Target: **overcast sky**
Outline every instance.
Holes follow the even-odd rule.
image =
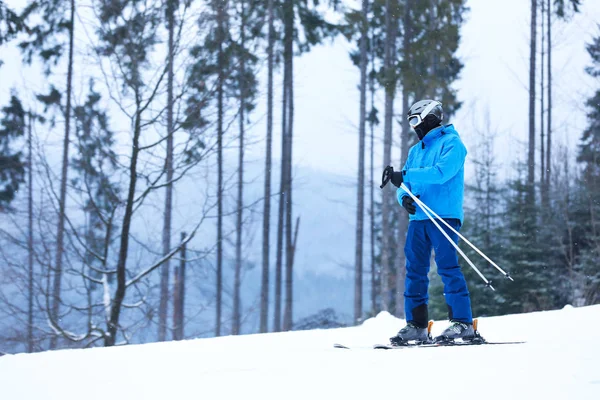
[[[459,98],[465,105],[452,121],[468,146],[474,144],[474,124],[482,125],[481,116],[489,109],[493,129],[498,133],[497,152],[507,172],[515,156],[524,154],[522,143],[527,139],[530,2],[523,0],[469,0],[466,5],[470,8],[463,29],[459,54],[465,66],[460,79],[455,85],[459,90]],[[357,158],[358,70],[350,62],[348,52],[352,46],[340,37],[333,44],[328,43],[297,59],[295,65],[295,136],[294,159],[296,164],[349,176],[355,176]],[[554,133],[556,141],[574,146],[586,124],[584,103],[595,87],[591,79],[585,75],[583,69],[591,62],[584,46],[600,31],[596,24],[600,19],[600,1],[584,0],[583,12],[568,23],[554,24]],[[40,90],[45,87],[43,75],[37,71],[21,67],[19,53],[13,48],[4,47],[0,55],[5,64],[0,69],[0,104],[6,104],[12,87]],[[266,99],[263,92],[253,117],[252,135],[259,138],[264,136]],[[279,154],[279,111],[275,110],[275,157]],[[258,143],[251,152],[256,158],[260,158],[264,147]],[[23,0],[9,0],[8,4],[17,8],[23,4]],[[281,78],[277,75],[276,92],[279,96]],[[401,112],[401,103],[396,101],[396,113]],[[398,135],[397,126],[394,126],[394,140]],[[375,134],[382,136],[382,125]],[[376,167],[383,163],[376,159]]]

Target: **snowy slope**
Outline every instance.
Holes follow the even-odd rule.
[[[108,349],[70,350],[0,357],[0,399],[5,400],[145,399],[149,400],[188,399],[486,399],[600,399],[600,306],[537,313],[480,319],[480,331],[489,340],[526,340],[527,344],[498,346],[451,348],[411,348],[389,351],[364,349],[346,350],[331,348],[334,342],[356,345],[369,345],[376,342],[384,342],[402,326],[404,322],[384,313],[358,327],[330,330],[242,336],[121,347]],[[445,321],[434,324],[434,334],[443,329]]]

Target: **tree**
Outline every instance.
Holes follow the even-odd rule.
[[[10,99],[9,105],[2,108],[3,116],[0,122],[2,129],[0,129],[0,211],[6,211],[9,207],[11,202],[15,197],[20,185],[24,182],[25,168],[25,164],[22,153],[14,148],[14,143],[19,141],[19,139],[25,135],[26,121],[27,116],[20,100],[14,92]]]
[[[56,0],[44,2],[34,1],[28,8],[25,13],[28,17],[40,13],[42,22],[30,29],[29,33],[31,40],[21,42],[20,47],[25,55],[27,63],[31,63],[34,52],[40,57],[46,66],[46,74],[50,74],[50,67],[52,63],[56,64],[62,55],[64,45],[59,38],[65,30],[68,36],[68,50],[66,96],[66,103],[64,107],[65,127],[63,141],[63,150],[59,199],[59,211],[57,227],[57,238],[54,271],[52,313],[54,319],[58,319],[60,309],[64,245],[65,214],[67,190],[68,168],[72,102],[73,65],[75,17],[76,5],[74,0],[67,2]],[[54,337],[51,342],[52,349],[56,346],[56,341]]]
[[[530,191],[528,200],[532,205],[534,201],[535,166],[535,112],[536,108],[535,104],[536,100],[536,78],[537,26],[537,0],[531,0],[530,54],[529,77],[529,130],[528,153],[528,169],[527,182]]]
[[[546,147],[545,176],[545,182],[542,183],[542,199],[548,201],[551,182],[552,160],[552,112],[553,102],[552,89],[553,85],[552,76],[552,27],[553,23],[552,19],[553,13],[552,0],[547,0],[546,14],[547,20],[547,68],[548,72],[547,83],[548,88],[547,123]],[[567,19],[570,13],[567,11],[571,10],[571,13],[577,13],[582,0],[554,0],[555,7],[554,11],[560,19]]]
[[[234,48],[237,67],[234,73],[237,84],[236,97],[239,103],[239,146],[236,219],[235,265],[234,280],[232,334],[239,334],[241,330],[241,296],[240,292],[241,280],[241,274],[243,263],[242,247],[244,218],[244,202],[243,198],[244,178],[244,157],[246,121],[254,108],[257,89],[256,66],[258,59],[255,55],[255,48],[259,38],[257,34],[260,30],[262,23],[260,3],[255,1],[240,0],[237,15],[239,22],[239,38]]]
[[[354,319],[355,323],[359,323],[362,319],[362,313],[363,303],[362,299],[363,285],[363,258],[364,214],[365,159],[366,114],[367,71],[368,56],[367,53],[368,29],[368,13],[369,7],[368,0],[362,0],[362,7],[361,33],[360,46],[360,90],[359,123],[359,146],[358,169],[357,196],[357,213],[355,265],[355,292]]]
[[[358,46],[358,55],[354,51],[350,53],[353,63],[359,67],[360,74],[359,93],[360,100],[359,105],[359,124],[358,131],[359,141],[357,192],[356,226],[355,243],[355,277],[354,300],[354,323],[360,323],[362,316],[363,301],[362,297],[363,289],[363,264],[365,200],[365,160],[366,112],[367,74],[369,34],[369,0],[363,0],[361,10],[352,10],[346,14],[346,25],[343,29],[348,39],[352,39],[355,35],[359,35]]]
[[[5,5],[3,1],[0,1],[0,46],[16,37],[19,33],[28,29],[25,23],[24,24],[23,16],[20,16],[14,11]]]
[[[166,66],[161,66],[155,79],[145,79],[145,74],[150,68],[150,54],[157,41],[156,32],[161,20],[160,16],[164,9],[161,4],[156,3],[148,5],[135,1],[121,7],[114,3],[104,3],[99,5],[97,10],[100,20],[98,31],[100,42],[96,52],[109,63],[113,63],[113,76],[105,78],[109,89],[114,85],[119,85],[118,92],[134,101],[125,105],[123,101],[119,105],[131,121],[132,132],[125,199],[120,201],[124,208],[120,229],[118,256],[116,263],[116,290],[106,306],[108,315],[107,330],[104,336],[104,342],[107,347],[117,344],[117,335],[121,327],[119,322],[127,289],[135,285],[179,251],[179,249],[193,237],[197,227],[187,236],[185,240],[158,261],[131,277],[127,265],[129,244],[133,215],[149,192],[164,186],[157,183],[164,177],[164,167],[157,173],[138,171],[138,165],[144,153],[156,147],[163,140],[142,146],[142,137],[147,128],[156,118],[146,117],[157,98],[158,90],[168,72]],[[196,137],[190,136],[189,140],[184,146],[185,157],[181,162],[181,172],[171,182],[177,181],[200,157],[194,154],[203,146]],[[138,179],[149,184],[138,194]],[[188,128],[193,129],[188,120]]]
[[[600,193],[600,88],[586,103],[588,110],[588,128],[584,131],[579,144],[577,161],[583,168],[580,186],[575,207],[578,215],[576,226],[582,229],[577,238],[579,252],[576,256],[574,269],[577,279],[574,283],[574,297],[578,305],[596,304],[600,299],[600,274],[595,266],[600,255],[600,223],[598,219],[600,212],[600,206],[597,200]],[[592,65],[586,68],[586,73],[592,77],[596,78],[600,77],[600,35],[597,35],[586,47],[592,61]]]
[[[313,46],[321,42],[325,37],[331,37],[337,33],[337,27],[327,22],[319,9],[320,1],[309,3],[302,0],[285,0],[282,5],[280,17],[283,27],[283,96],[282,119],[282,152],[278,217],[276,260],[275,273],[275,294],[274,327],[275,332],[281,330],[281,304],[283,269],[283,250],[285,233],[285,268],[286,302],[283,319],[283,329],[288,330],[292,328],[293,250],[294,245],[293,241],[292,210],[292,164],[294,101],[293,89],[294,85],[293,74],[294,42],[299,53],[306,52]],[[332,0],[331,4],[335,6],[336,2]]]
[[[165,166],[166,174],[164,222],[162,242],[163,248],[163,256],[169,253],[171,246],[171,227],[172,217],[173,187],[172,183],[173,177],[173,146],[174,122],[173,118],[174,106],[173,90],[174,80],[174,66],[175,50],[174,46],[175,26],[175,12],[179,2],[176,0],[166,0],[166,14],[168,37],[167,74],[167,144]],[[166,338],[168,311],[169,289],[169,259],[161,266],[160,294],[159,313],[159,325],[158,340],[163,342]]]
[[[218,215],[217,224],[217,281],[216,316],[215,332],[216,336],[220,336],[221,332],[222,298],[222,269],[223,247],[223,145],[224,123],[224,99],[226,72],[226,67],[224,43],[227,35],[226,26],[228,17],[227,10],[227,2],[222,0],[214,0],[214,6],[216,13],[216,39],[218,51],[217,56],[217,68],[218,72],[217,85],[217,113],[218,172],[217,195],[218,207],[217,211]]]
[[[185,298],[186,276],[186,245],[182,245],[180,253],[180,266],[175,268],[174,280],[173,323],[173,340],[181,340],[184,338],[185,318]],[[181,243],[185,242],[186,235],[185,232],[181,232]]]
[[[545,142],[545,122],[544,118],[545,114],[545,92],[544,88],[545,80],[545,71],[544,64],[546,52],[545,43],[545,23],[546,5],[544,0],[540,1],[541,39],[541,43],[540,47],[541,51],[540,58],[540,191],[542,204],[547,204],[548,201],[546,196],[548,193],[546,186],[547,181],[545,175],[546,171]]]
[[[370,40],[371,46],[370,52],[371,64],[371,69],[369,73],[370,107],[368,118],[370,129],[370,207],[369,211],[370,217],[370,276],[371,295],[370,297],[371,305],[371,314],[374,315],[377,309],[378,290],[379,286],[378,279],[379,281],[376,264],[376,236],[375,205],[375,197],[374,193],[375,185],[374,173],[375,143],[375,136],[374,127],[380,123],[377,117],[378,110],[374,107],[375,97],[375,91],[376,73],[374,64],[373,37],[374,35],[372,31]]]
[[[209,124],[209,120],[202,114],[212,106],[216,106],[217,168],[217,188],[216,192],[217,202],[216,275],[216,296],[215,335],[220,337],[222,320],[223,254],[223,197],[224,193],[223,172],[223,138],[225,131],[226,95],[229,88],[234,85],[232,71],[232,39],[228,28],[230,23],[229,8],[229,2],[224,0],[213,0],[208,5],[207,11],[202,13],[198,21],[198,27],[204,35],[203,40],[192,48],[190,53],[194,60],[187,79],[190,90],[190,95],[187,101],[186,118],[184,126],[189,129],[201,129]],[[216,99],[216,105],[210,100]]]
[[[268,71],[267,86],[267,123],[266,144],[264,200],[263,223],[262,264],[260,326],[259,330],[262,334],[268,331],[269,288],[269,273],[270,225],[271,203],[271,179],[272,157],[273,111],[273,85],[274,51],[275,34],[274,27],[274,0],[268,0],[268,24],[267,67]]]
[[[385,49],[384,64],[381,77],[381,84],[384,88],[385,94],[384,119],[384,144],[383,153],[384,167],[391,164],[392,131],[392,127],[394,103],[398,78],[396,68],[396,49],[397,21],[394,16],[399,15],[397,0],[386,0],[385,7]],[[381,263],[382,267],[381,280],[381,303],[383,311],[388,311],[390,307],[392,265],[391,248],[393,246],[391,225],[390,221],[392,213],[392,205],[393,197],[390,189],[382,191],[382,236]]]
[[[582,0],[553,0],[556,8],[556,13],[558,17],[563,18],[567,16],[569,9],[572,9],[573,12],[579,12],[579,8],[581,5]]]

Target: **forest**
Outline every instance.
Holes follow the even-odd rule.
[[[409,215],[398,205],[392,185],[380,190],[381,172],[387,164],[400,169],[418,139],[405,118],[411,105],[421,99],[437,99],[444,105],[445,123],[467,106],[457,86],[467,62],[459,53],[470,0],[29,0],[20,2],[0,1],[0,113],[0,353],[33,352],[62,348],[78,348],[356,325],[382,311],[404,317],[405,242]],[[460,232],[499,265],[505,266],[515,281],[505,279],[487,262],[477,262],[497,290],[491,291],[461,259],[471,295],[474,315],[491,316],[600,304],[600,24],[581,45],[588,54],[587,67],[581,71],[596,84],[569,114],[587,127],[571,134],[571,148],[557,139],[554,75],[562,70],[552,62],[558,30],[568,26],[584,10],[586,0],[531,0],[528,11],[527,76],[522,78],[527,106],[507,117],[527,120],[526,145],[501,151],[518,153],[515,165],[500,165],[497,159],[499,134],[488,117],[486,126],[469,126],[477,141],[468,145],[473,172],[465,184],[465,223]],[[334,229],[351,231],[351,240],[340,243],[333,234],[322,246],[336,246],[350,258],[352,316],[346,318],[327,301],[308,317],[300,312],[299,270],[307,263],[301,237],[322,229],[302,210],[301,180],[297,178],[298,113],[306,100],[296,94],[306,76],[297,71],[300,58],[333,41],[345,41],[356,81],[351,83],[358,100],[351,111],[357,120],[346,139],[356,146],[345,167],[352,176],[345,224]],[[446,319],[442,282],[431,268],[430,317]],[[5,85],[12,70],[36,80],[32,85]],[[336,284],[321,285],[310,296],[336,292]],[[474,261],[480,256],[461,241],[461,249]],[[256,285],[249,285],[249,275],[257,275]]]

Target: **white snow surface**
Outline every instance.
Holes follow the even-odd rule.
[[[510,345],[431,348],[408,348],[387,351],[370,349],[371,344],[386,342],[405,322],[383,312],[357,327],[323,330],[249,335],[95,349],[50,351],[41,353],[0,356],[0,396],[1,400],[34,399],[58,399],[62,400],[89,399],[165,400],[202,399],[432,399],[600,399],[600,306],[576,308],[568,306],[561,310],[479,319],[479,330],[488,341],[507,341],[526,340],[526,344]],[[446,325],[447,320],[434,323],[433,334],[439,333]],[[358,347],[351,350],[333,349],[334,342]]]

